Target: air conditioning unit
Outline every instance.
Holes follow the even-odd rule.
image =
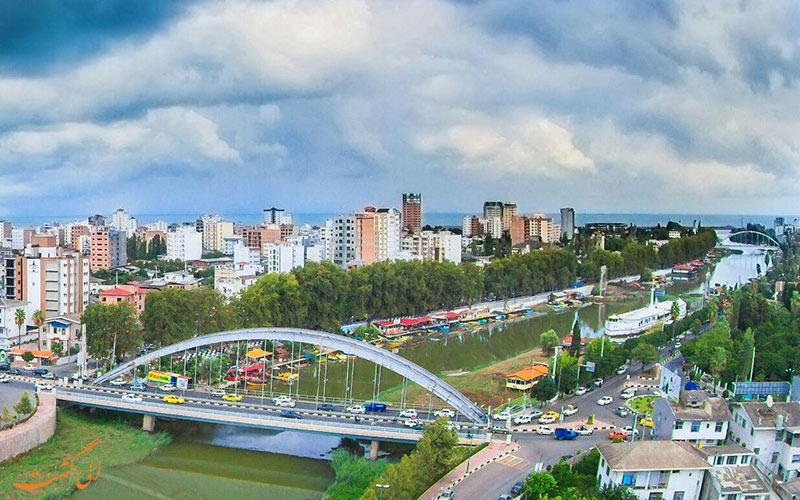
[[[686,402],[686,406],[690,408],[701,408],[703,405],[703,403],[699,401],[695,400],[690,400]]]

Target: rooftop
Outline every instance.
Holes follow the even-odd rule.
[[[723,445],[719,446],[704,446],[698,450],[706,456],[729,455],[755,454],[754,452],[741,446],[733,445]]]
[[[683,390],[680,394],[678,402],[670,401],[670,405],[677,420],[701,420],[724,421],[731,420],[732,416],[724,399],[720,397],[713,396],[709,396],[707,392],[700,390]]]
[[[111,289],[99,291],[99,295],[104,296],[129,296],[134,295],[134,291],[128,289],[118,288],[113,288]]]
[[[800,426],[800,403],[794,402],[776,402],[768,406],[766,402],[741,402],[735,404],[743,409],[747,414],[749,421],[757,428],[772,428],[776,427],[777,416],[781,414],[784,418],[784,426],[789,427],[796,427]]]
[[[722,494],[730,494],[741,493],[748,494],[765,493],[770,491],[769,485],[765,481],[756,471],[751,465],[744,466],[729,466],[712,468],[710,472],[720,485]]]
[[[534,365],[534,366],[525,368],[523,369],[508,375],[507,378],[517,378],[521,379],[525,381],[531,381],[535,379],[549,374],[549,370],[548,366],[544,365]]]
[[[629,471],[700,469],[708,469],[712,466],[688,443],[656,440],[657,441],[642,441],[619,443],[600,443],[596,447],[611,469]]]
[[[775,484],[775,491],[782,500],[792,500],[795,498],[800,498],[800,478],[796,478],[782,483]]]

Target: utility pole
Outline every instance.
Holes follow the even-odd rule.
[[[754,366],[755,355],[756,349],[754,344],[751,362],[751,364],[748,381],[752,382]]]

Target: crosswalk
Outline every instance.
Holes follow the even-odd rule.
[[[527,470],[531,467],[531,462],[523,458],[510,454],[499,460],[496,462],[498,463],[511,468],[522,471]]]

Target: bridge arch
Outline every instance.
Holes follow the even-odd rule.
[[[772,243],[772,245],[768,245],[779,249],[781,248],[779,242],[767,234],[759,231],[749,230],[742,230],[734,233],[730,233],[725,239],[722,243],[722,245],[747,245],[747,243],[739,243],[732,240],[733,237],[746,234],[752,234],[764,239]]]
[[[457,410],[466,417],[475,422],[484,421],[487,417],[481,409],[457,390],[427,370],[398,355],[365,342],[330,333],[304,329],[290,328],[251,328],[209,334],[192,338],[154,351],[122,364],[95,380],[92,385],[99,385],[140,366],[164,356],[209,345],[242,341],[282,341],[306,343],[352,354],[377,364],[411,380],[435,395]]]

